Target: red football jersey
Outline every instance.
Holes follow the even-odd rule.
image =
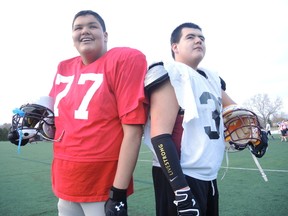
[[[52,179],[54,192],[61,198],[73,201],[98,201],[107,199],[109,189],[113,183],[113,179],[104,179],[101,190],[105,188],[102,194],[97,194],[97,190],[93,195],[92,187],[86,185],[86,191],[82,191],[84,186],[82,184],[80,191],[76,191],[80,173],[82,180],[88,178],[90,183],[97,182],[102,174],[101,171],[115,173],[116,167],[107,165],[107,169],[110,167],[112,171],[103,169],[103,162],[108,161],[117,163],[120,148],[123,136],[122,124],[145,124],[146,118],[146,100],[144,90],[144,80],[147,68],[145,55],[136,49],[124,48],[113,48],[100,58],[94,62],[88,65],[83,65],[81,57],[77,57],[64,61],[59,64],[57,73],[50,94],[55,100],[54,109],[56,130],[55,139],[59,138],[63,132],[65,132],[60,142],[54,142],[54,150],[53,175]],[[93,163],[95,176],[91,176],[92,170],[86,173],[84,168],[83,163]],[[75,185],[67,186],[75,178]],[[65,163],[59,163],[59,160],[65,161]],[[82,198],[88,194],[90,197]],[[97,163],[102,169],[97,168]]]

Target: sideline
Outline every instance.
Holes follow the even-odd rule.
[[[221,169],[227,169],[242,170],[258,171],[260,171],[256,168],[247,168],[241,167],[243,168],[239,167],[231,167],[221,166]],[[271,172],[275,172],[288,173],[288,170],[284,170],[270,169],[263,169],[264,171]],[[150,160],[139,160],[137,161],[144,162],[148,162],[152,164],[152,161]]]

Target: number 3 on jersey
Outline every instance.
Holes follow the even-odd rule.
[[[215,110],[211,110],[211,116],[215,123],[216,131],[212,131],[211,126],[205,126],[204,128],[206,133],[210,139],[219,139],[220,135],[219,137],[220,115],[221,100],[219,97],[218,99],[212,94],[208,92],[203,92],[203,93],[200,98],[200,103],[203,104],[208,104],[208,101],[211,100],[214,102],[215,106]],[[209,122],[208,120],[207,122]]]

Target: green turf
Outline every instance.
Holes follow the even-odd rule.
[[[229,153],[229,168],[222,181],[221,178],[226,170],[226,163],[225,159],[219,173],[218,184],[220,195],[220,216],[254,216],[288,215],[288,206],[286,202],[288,199],[287,187],[288,183],[288,142],[281,142],[278,136],[276,140],[270,140],[268,152],[259,161],[268,178],[268,182],[265,182],[261,176],[248,150],[236,153]],[[0,216],[30,216],[43,215],[48,216],[57,215],[57,198],[55,198],[51,190],[50,173],[50,168],[52,156],[52,144],[48,142],[42,142],[25,146],[21,148],[21,153],[17,154],[17,147],[7,142],[0,142],[0,160],[1,164],[0,181]],[[142,146],[134,176],[135,184],[135,193],[128,199],[129,213],[130,216],[154,216],[154,195],[151,174],[151,153],[144,144]]]

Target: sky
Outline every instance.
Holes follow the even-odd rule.
[[[284,104],[282,111],[288,114],[288,0],[282,0],[156,0],[152,1],[122,0],[20,0],[0,1],[1,35],[0,33],[1,48],[0,111],[0,124],[11,123],[12,110],[49,93],[59,62],[78,55],[72,43],[72,20],[77,11],[89,9],[98,13],[104,18],[108,34],[108,48],[124,46],[136,48],[143,52],[147,58],[148,64],[159,60],[167,61],[171,60],[170,43],[170,35],[174,28],[184,22],[193,22],[200,26],[206,39],[206,55],[200,66],[217,72],[226,82],[227,88],[226,92],[240,105],[257,94],[268,94],[271,100],[280,97]]]

